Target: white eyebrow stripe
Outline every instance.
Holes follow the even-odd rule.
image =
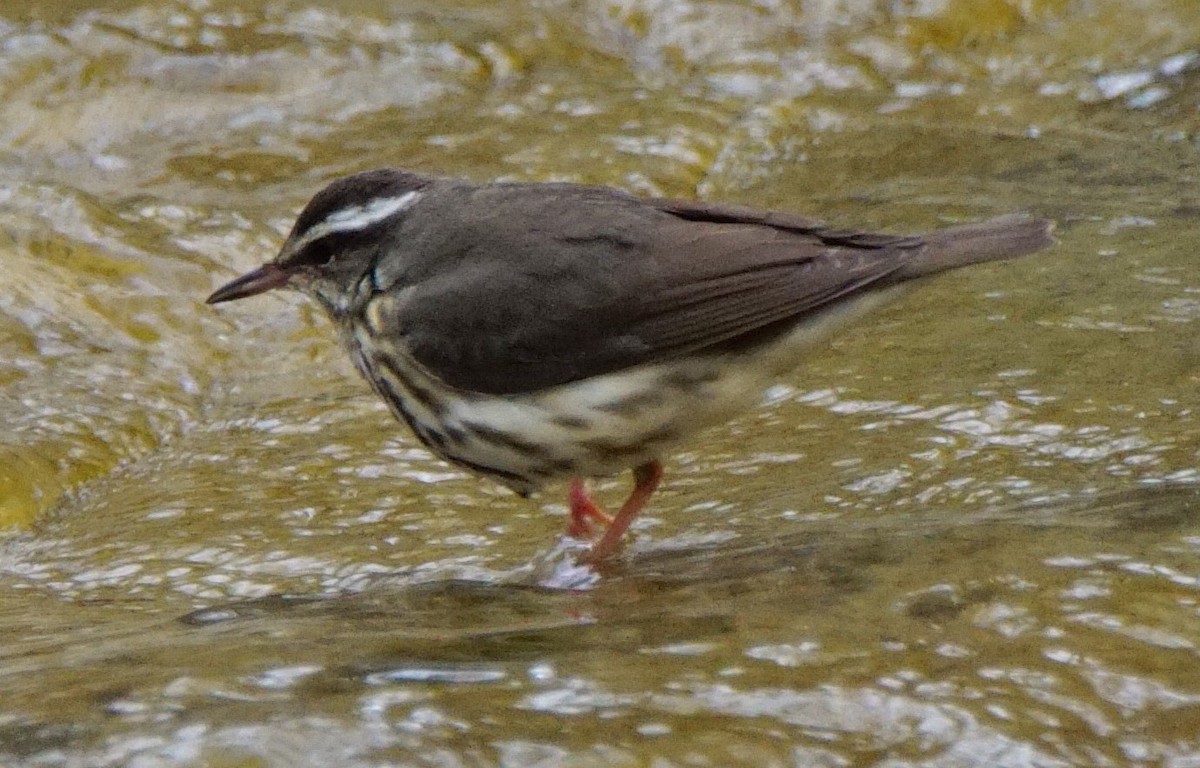
[[[410,207],[419,200],[421,193],[417,190],[413,190],[396,197],[376,198],[361,206],[356,206],[340,209],[331,214],[320,223],[309,228],[305,234],[289,248],[290,253],[297,253],[313,242],[336,232],[350,232],[363,230]]]

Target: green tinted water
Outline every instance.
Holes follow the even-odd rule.
[[[1200,759],[1196,372],[1200,285],[1196,270],[1200,17],[1191,0],[856,2],[359,3],[321,7],[300,3],[6,4],[0,26],[0,524],[0,764],[82,766],[1189,765]],[[485,178],[567,179],[794,209],[851,226],[915,230],[1022,209],[1058,220],[1061,245],[1040,257],[948,275],[842,335],[741,420],[706,435],[668,463],[667,484],[635,531],[627,556],[596,581],[568,567],[561,488],[526,502],[432,460],[358,382],[316,309],[289,295],[212,310],[201,301],[216,284],[269,258],[306,197],[336,175],[386,163]],[[624,494],[624,478],[599,484],[606,501]]]

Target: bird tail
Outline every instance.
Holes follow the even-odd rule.
[[[1012,214],[977,223],[952,227],[932,232],[925,237],[923,244],[895,276],[900,281],[922,277],[943,271],[983,262],[1016,258],[1044,249],[1055,242],[1052,234],[1053,222],[1020,214]]]

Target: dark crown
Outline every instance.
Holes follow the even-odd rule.
[[[400,169],[375,169],[336,180],[317,193],[300,213],[277,260],[282,267],[322,263],[338,250],[339,243],[360,239],[379,226],[384,225],[398,213],[416,202],[422,188],[432,182],[431,178]]]

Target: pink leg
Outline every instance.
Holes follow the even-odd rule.
[[[617,514],[613,518],[601,538],[580,558],[580,562],[595,564],[611,557],[620,550],[624,533],[645,505],[658,486],[663,476],[663,466],[656,460],[652,460],[633,469],[635,482],[632,492]]]
[[[594,531],[594,522],[598,522],[606,529],[612,522],[612,518],[600,509],[591,498],[587,491],[583,480],[579,478],[573,478],[570,484],[568,497],[570,512],[570,521],[567,528],[567,535],[576,538],[590,537]]]

